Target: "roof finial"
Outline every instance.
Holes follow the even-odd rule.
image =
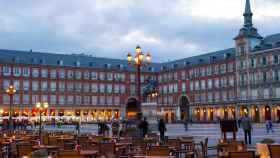
[[[245,13],[243,14],[244,18],[244,26],[247,27],[252,27],[253,26],[252,22],[252,18],[253,14],[251,11],[251,9],[250,0],[246,0]]]
[[[250,0],[246,0],[245,13],[245,14],[249,14],[252,13],[251,10]]]

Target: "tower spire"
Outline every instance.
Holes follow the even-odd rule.
[[[246,2],[245,11],[243,15],[244,17],[244,26],[247,27],[252,27],[253,26],[252,19],[253,14],[251,10],[250,0],[246,0]]]

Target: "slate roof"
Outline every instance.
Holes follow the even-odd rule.
[[[121,70],[136,71],[133,67],[128,65],[126,60],[97,57],[81,54],[60,54],[40,52],[11,50],[0,49],[0,63],[8,64],[9,63],[25,64],[34,65],[38,65],[59,66],[59,60],[63,61],[63,66],[70,67],[77,67],[77,62],[79,62],[81,68],[89,68],[102,69],[106,68],[111,69]],[[226,49],[200,55],[181,59],[168,62],[160,63],[153,63],[148,67],[145,68],[144,71],[149,72],[154,72],[165,71],[199,65],[212,63],[222,61],[226,59],[235,59],[235,48]],[[255,53],[257,51],[279,47],[280,47],[280,33],[267,36],[264,38],[260,46],[258,46],[254,49]]]
[[[163,63],[161,65],[161,69],[162,71],[166,71],[172,69],[188,67],[205,64],[208,64],[220,61],[227,59],[234,59],[235,57],[235,48],[230,48],[228,49],[222,50],[209,53],[201,55],[195,56],[177,60],[171,62]]]
[[[280,47],[280,33],[276,34],[275,34],[267,36],[262,40],[261,44],[255,47],[253,51],[255,52],[269,49],[276,48]]]
[[[100,69],[108,68],[109,69],[115,69],[132,71],[135,69],[131,66],[129,66],[126,60],[115,59],[98,57],[93,57],[88,55],[80,54],[60,54],[40,52],[11,50],[8,50],[0,49],[0,63],[15,63],[19,64],[38,65],[55,66],[59,66],[59,62],[61,61],[63,62],[62,66],[71,67],[91,68]],[[152,64],[145,68],[144,71],[153,72],[151,71],[158,71],[159,69],[159,64],[157,63],[152,63]],[[78,61],[80,65],[78,67]],[[154,70],[151,69],[153,66]]]

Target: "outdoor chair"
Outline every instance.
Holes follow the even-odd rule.
[[[241,152],[229,152],[229,158],[255,158],[255,152],[253,151],[245,151]]]
[[[280,145],[268,145],[270,156],[270,158],[279,158],[280,156]]]
[[[64,151],[60,151],[58,157],[59,158],[86,158],[84,156],[80,155],[77,151],[71,150],[62,150]]]
[[[32,146],[34,146],[32,144],[28,143],[20,143],[16,145],[16,148],[18,157],[22,158],[20,157],[25,156],[32,152],[33,150]]]
[[[170,154],[170,149],[166,146],[153,146],[150,148],[151,149],[147,151],[147,155],[150,156],[169,156]]]

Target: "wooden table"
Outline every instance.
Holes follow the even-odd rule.
[[[173,156],[133,156],[133,158],[176,158]]]
[[[98,152],[97,150],[81,150],[79,153],[80,155],[90,158],[96,157],[96,156]]]
[[[60,147],[59,146],[45,145],[36,145],[32,147],[33,149],[38,150],[42,149],[46,149],[49,155],[50,154],[57,153],[58,152]]]
[[[218,156],[220,158],[229,158],[229,152],[220,152]],[[256,152],[255,154],[255,158],[260,158],[260,154]]]

